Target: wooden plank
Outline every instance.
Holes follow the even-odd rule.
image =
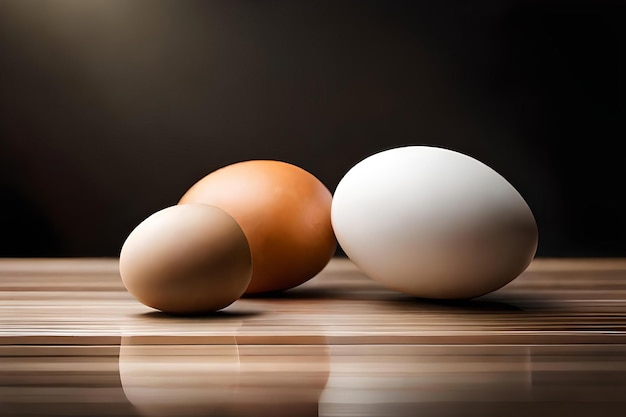
[[[291,343],[309,335],[324,335],[333,338],[333,343],[456,343],[558,343],[582,343],[623,343],[626,326],[626,259],[599,260],[579,259],[572,260],[536,259],[526,272],[501,290],[469,302],[436,302],[418,299],[389,290],[363,275],[347,259],[334,259],[323,272],[308,282],[279,296],[242,298],[221,312],[201,317],[180,317],[163,314],[141,304],[125,291],[118,273],[116,259],[52,259],[44,260],[2,259],[0,263],[0,343],[39,343],[37,338],[72,336],[77,344],[79,337],[107,337],[127,334],[165,336],[203,336],[214,335],[247,337],[250,344],[265,336],[276,338],[295,338]],[[23,339],[5,340],[6,336]],[[99,343],[94,339],[85,343]]]
[[[349,260],[337,257],[314,279],[281,295],[242,298],[220,313],[189,317],[166,315],[140,304],[123,288],[115,259],[0,259],[0,417],[95,416],[416,416],[524,416],[531,415],[607,416],[622,415],[626,402],[626,259],[536,259],[525,273],[499,291],[469,302],[438,302],[418,299],[389,290],[363,275]]]

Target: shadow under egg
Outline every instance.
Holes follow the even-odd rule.
[[[168,320],[191,319],[240,319],[257,316],[263,314],[263,311],[243,310],[237,310],[229,311],[231,310],[213,312],[199,313],[170,313],[156,310],[138,314],[139,317],[154,320]]]
[[[417,310],[424,310],[452,312],[475,313],[486,313],[490,312],[497,313],[519,313],[524,312],[524,309],[516,305],[507,302],[478,299],[466,300],[442,300],[422,298],[401,294],[396,295],[380,300],[388,305],[406,308],[413,308]]]

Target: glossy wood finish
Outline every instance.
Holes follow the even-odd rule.
[[[320,275],[299,287],[277,296],[246,296],[218,314],[190,317],[166,315],[139,304],[122,286],[115,259],[0,259],[0,416],[482,416],[566,415],[571,416],[626,416],[626,259],[536,259],[522,276],[496,292],[469,302],[438,302],[420,300],[385,289],[363,275],[346,259],[334,259]]]

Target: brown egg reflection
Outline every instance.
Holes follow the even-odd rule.
[[[324,336],[296,340],[294,344],[274,344],[269,340],[255,338],[239,340],[234,336],[214,337],[193,337],[154,338],[146,337],[122,337],[119,358],[119,368],[122,387],[128,400],[143,417],[235,416],[247,417],[272,416],[290,416],[317,417],[319,401],[329,376],[329,358]]]
[[[240,339],[239,349],[241,371],[239,381],[238,396],[240,400],[238,416],[317,417],[320,397],[326,386],[330,372],[330,358],[325,336],[309,336],[307,337],[292,337],[283,344],[275,344],[271,337],[254,338],[246,343],[246,339]]]

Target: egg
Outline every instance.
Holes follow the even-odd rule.
[[[368,276],[389,288],[418,297],[438,299],[471,299],[499,289],[520,275],[534,258],[538,243],[538,228],[532,211],[520,193],[500,174],[479,160],[457,151],[433,146],[404,146],[378,152],[360,161],[347,171],[338,184],[334,192],[331,213],[332,225],[339,244],[347,256]]]
[[[231,216],[219,208],[200,204],[191,204],[183,206],[174,205],[155,212],[140,223],[130,232],[121,249],[119,259],[120,276],[127,290],[139,301],[147,306],[169,313],[201,313],[218,311],[228,306],[241,297],[250,281],[252,272],[252,263],[249,245],[241,228]]]
[[[253,272],[246,294],[275,292],[289,289],[304,283],[319,273],[328,263],[336,251],[337,244],[332,227],[330,217],[332,195],[328,188],[311,173],[290,163],[273,160],[248,160],[227,165],[209,173],[191,186],[181,197],[178,204],[199,203],[213,205],[226,211],[239,223],[249,242],[252,256]]]

